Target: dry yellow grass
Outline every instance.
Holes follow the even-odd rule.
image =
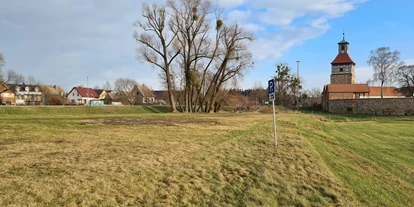
[[[358,206],[362,205],[353,191],[332,171],[318,151],[303,135],[304,128],[299,124],[299,114],[278,114],[278,148],[273,147],[273,128],[271,114],[249,114],[216,114],[210,115],[160,114],[117,116],[84,116],[78,119],[67,118],[63,115],[55,119],[43,118],[26,120],[22,118],[9,118],[0,120],[0,206]]]

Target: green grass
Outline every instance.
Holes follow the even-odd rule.
[[[25,107],[4,107],[0,107],[0,118],[32,117],[36,118],[40,117],[73,116],[77,117],[82,116],[111,115],[119,115],[138,114],[161,113],[168,113],[171,109],[167,106],[47,106],[35,107],[31,106]]]
[[[414,117],[355,118],[344,116],[331,120],[322,115],[278,113],[278,148],[273,147],[273,126],[271,114],[248,113],[192,114],[167,114],[165,108],[120,107],[0,107],[0,206],[412,206],[414,194],[414,137]]]

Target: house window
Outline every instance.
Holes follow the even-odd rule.
[[[77,96],[79,96],[79,93],[77,93]]]
[[[73,96],[75,96],[73,92],[72,95]]]
[[[137,92],[136,96],[137,94],[137,96],[141,94],[138,92]]]

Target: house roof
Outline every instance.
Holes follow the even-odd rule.
[[[25,91],[26,89],[27,86],[28,88],[30,93],[31,92],[36,91],[36,87],[38,91],[43,92],[41,88],[37,85],[27,85],[23,83],[24,84],[8,84],[9,89],[14,93],[18,92],[17,91],[17,87],[19,87],[19,91]]]
[[[0,94],[8,90],[9,90],[9,88],[5,82],[2,82],[0,85]]]
[[[355,66],[355,63],[351,58],[348,53],[341,53],[337,55],[335,59],[330,63],[332,64],[336,64],[353,63]]]
[[[384,86],[383,89],[383,96],[403,96],[405,95],[400,92],[399,92],[397,88],[392,86]],[[369,89],[370,89],[369,96],[381,96],[381,87],[379,86],[370,86]]]
[[[91,88],[78,87],[74,87],[75,91],[76,89],[82,97],[88,97],[97,98],[99,97],[95,90]],[[89,92],[89,97],[88,94],[88,90]]]
[[[97,94],[100,95],[101,95],[103,91],[106,91],[102,89],[94,89]]]
[[[54,85],[49,86],[45,85],[39,85],[41,88],[45,93],[50,93],[48,94],[53,95],[60,96],[65,94],[65,91],[59,86]]]
[[[349,42],[347,42],[344,38],[342,41],[337,44],[349,44]]]
[[[335,93],[369,93],[370,91],[370,90],[367,84],[329,84],[324,87],[324,92]]]
[[[135,85],[142,95],[144,97],[154,97],[154,95],[152,91],[145,85],[144,84],[142,85]]]
[[[157,91],[153,91],[154,93],[154,95],[156,99],[162,99],[167,98],[168,94],[168,91],[163,90],[159,90]]]
[[[100,95],[105,91],[107,93],[111,93],[114,91],[112,90],[98,89],[94,89],[97,94]]]

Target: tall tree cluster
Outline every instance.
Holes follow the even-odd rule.
[[[280,63],[276,65],[276,72],[275,70],[276,75],[274,76],[275,86],[275,104],[277,105],[290,106],[295,102],[299,100],[299,95],[298,93],[302,87],[301,83],[300,78],[296,76],[291,73],[291,68],[288,64],[284,63]]]
[[[143,20],[135,23],[139,30],[133,35],[139,45],[137,51],[139,60],[153,64],[160,69],[160,75],[166,84],[170,104],[173,112],[176,111],[176,96],[182,97],[179,102],[184,112],[216,112],[220,109],[221,95],[226,94],[224,88],[234,81],[242,77],[246,70],[253,67],[252,56],[247,46],[253,41],[253,35],[245,31],[236,23],[226,23],[220,18],[222,15],[209,0],[170,0],[165,4],[158,3],[151,5],[143,4],[142,9]]]

